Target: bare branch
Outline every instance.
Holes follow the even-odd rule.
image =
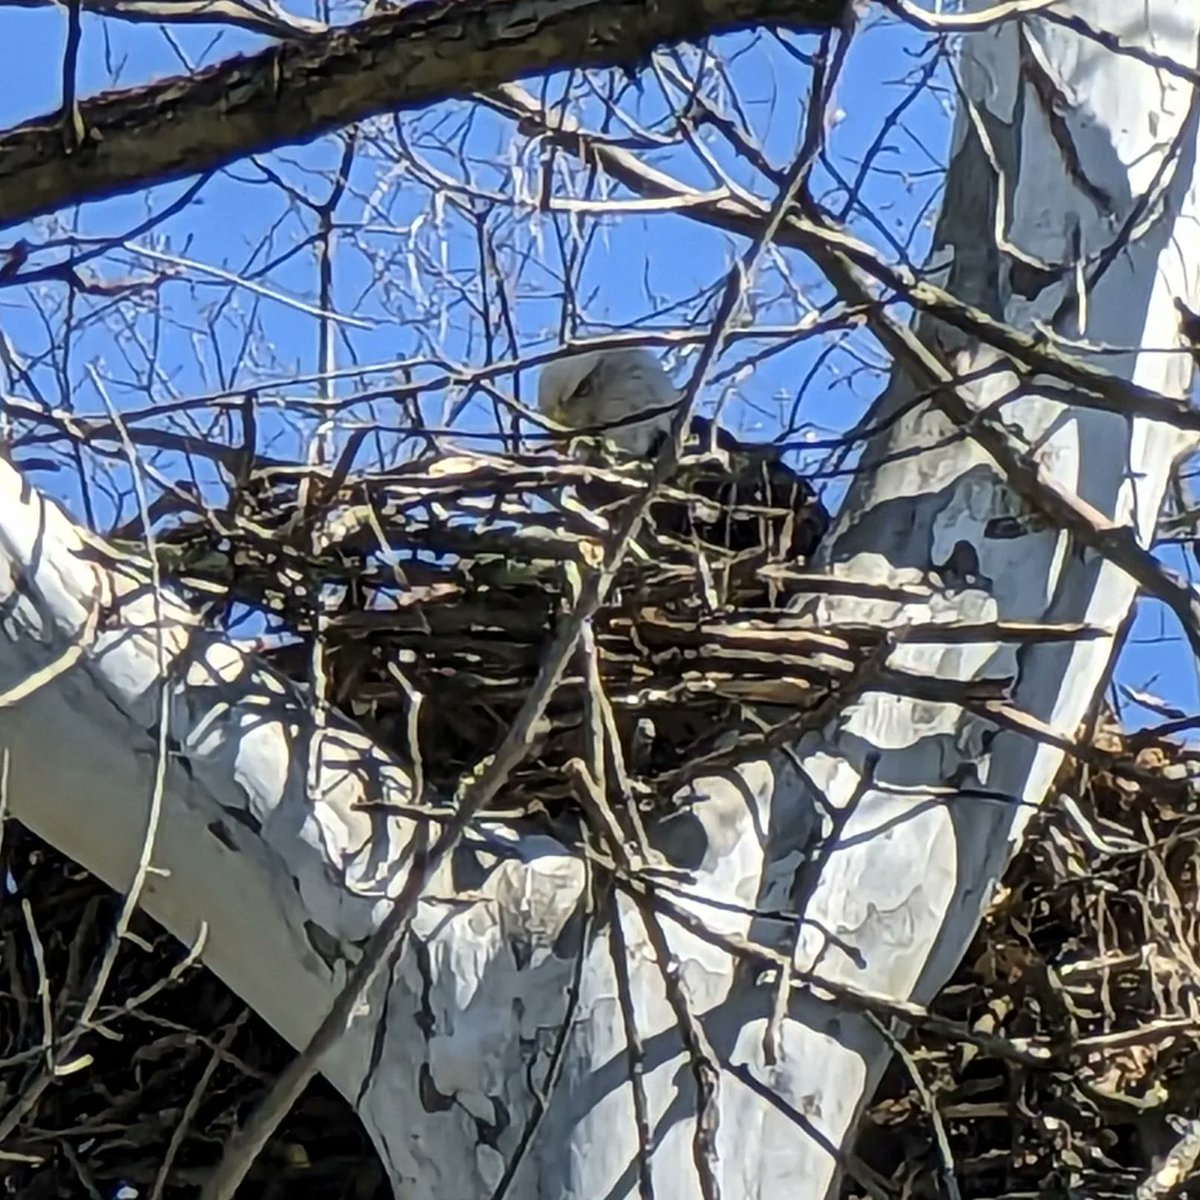
[[[78,7],[84,11],[131,22],[186,24],[220,24],[275,38],[311,37],[327,31],[328,27],[322,23],[290,15],[272,4],[261,5],[243,0],[84,0]],[[3,6],[33,8],[56,7],[52,0],[3,0]]]
[[[0,226],[20,221],[68,203],[96,199],[211,169],[247,155],[313,137],[325,131],[395,109],[416,107],[490,88],[523,75],[579,66],[599,67],[639,63],[654,47],[771,23],[797,29],[839,26],[844,5],[838,0],[665,0],[648,7],[639,0],[459,0],[452,5],[426,0],[314,38],[282,43],[257,55],[230,59],[189,78],[175,77],[143,87],[106,93],[78,106],[88,141],[78,154],[63,156],[59,116],[41,118],[0,134]]]

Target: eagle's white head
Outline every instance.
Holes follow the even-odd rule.
[[[592,432],[625,454],[642,457],[650,453],[662,435],[669,430],[672,418],[671,406],[678,401],[679,393],[658,360],[642,348],[618,348],[573,354],[544,366],[539,379],[537,407],[544,415],[569,429]]]

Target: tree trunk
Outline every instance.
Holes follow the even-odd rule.
[[[1193,365],[1187,353],[1138,352],[1180,345],[1176,297],[1194,307],[1200,290],[1196,185],[1196,90],[1187,80],[1103,48],[1060,24],[1031,17],[966,37],[959,66],[963,91],[933,256],[940,283],[960,300],[1024,331],[1050,330],[1069,340],[1063,348],[1125,379],[1178,398],[1188,395]],[[929,1002],[956,966],[1030,815],[1049,790],[1064,756],[1056,746],[956,708],[878,692],[850,707],[832,729],[798,747],[813,793],[831,807],[841,828],[815,879],[805,882],[805,925],[797,947],[796,966],[885,995]],[[1107,631],[1103,638],[1035,645],[900,646],[892,665],[944,680],[1011,680],[1011,705],[1070,740],[1093,710],[1137,591],[1129,576],[1036,513],[1008,487],[975,441],[943,442],[956,428],[933,403],[916,406],[867,447],[863,461],[876,465],[859,476],[825,550],[831,570],[884,583],[934,584],[927,603],[822,599],[808,608],[822,627],[852,618],[898,628],[921,621],[1083,622]],[[1005,399],[1002,421],[1051,482],[1150,544],[1173,462],[1192,442],[1168,423],[1072,405],[1072,393],[1047,378],[1004,371],[958,389],[976,410]],[[843,1145],[891,1052],[868,1021],[825,1006],[791,1042],[812,1110],[832,1143]],[[1056,10],[1195,71],[1200,21],[1196,8],[1166,0],[1134,9],[1080,0]],[[966,378],[998,361],[994,351],[932,319],[921,319],[916,331]],[[807,1139],[790,1167],[815,1197],[835,1170],[830,1156]],[[902,413],[917,389],[899,369],[872,416]],[[793,885],[791,863],[778,862],[777,896]],[[864,765],[875,752],[874,787],[864,780]],[[1086,347],[1129,347],[1123,354],[1087,353]]]
[[[511,1197],[726,1197],[821,1196],[833,1185],[839,1155],[889,1053],[861,1005],[800,984],[783,995],[769,959],[744,953],[750,942],[794,957],[797,968],[863,993],[927,1002],[957,963],[1030,810],[1050,788],[1062,751],[954,705],[871,691],[787,754],[693,781],[653,836],[658,850],[692,876],[645,894],[607,891],[576,852],[495,821],[479,821],[426,893],[401,952],[323,1069],[362,1114],[400,1196],[423,1200]],[[130,887],[151,813],[157,811],[143,905],[184,942],[205,936],[204,961],[295,1045],[305,1044],[407,874],[419,826],[354,807],[360,800],[411,800],[409,775],[349,725],[317,725],[301,691],[199,627],[184,609],[110,566],[67,519],[0,462],[0,693],[0,741],[9,754],[6,798],[12,815],[119,889]],[[1174,298],[1197,305],[1194,170],[1196,108],[1191,83],[1036,16],[967,37],[960,70],[971,113],[959,117],[935,256],[945,288],[1011,325],[1117,347],[1178,345]],[[921,600],[812,597],[801,606],[821,628],[851,619],[897,628],[916,622],[1084,622],[1106,632],[1080,643],[897,645],[889,664],[935,680],[1013,679],[1011,704],[1070,739],[1094,700],[1135,594],[1130,578],[1017,500],[988,457],[929,402],[906,411],[915,386],[900,368],[873,415],[902,414],[865,449],[865,469],[823,554],[830,571],[874,585],[910,585]],[[1050,479],[1148,543],[1181,435],[1165,423],[1063,403],[1072,397],[1027,373],[1002,418]],[[1113,22],[1111,3],[1077,0],[1071,13],[1194,70],[1200,22],[1191,5],[1151,0]],[[1188,355],[1129,351],[1096,362],[1147,387],[1183,397],[1192,371]],[[965,376],[997,360],[988,349],[926,319],[917,331]],[[976,410],[1006,394],[1018,379],[1000,367],[957,391]]]

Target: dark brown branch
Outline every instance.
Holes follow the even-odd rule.
[[[794,28],[830,28],[841,24],[843,0],[580,0],[570,4],[556,0],[420,0],[398,12],[381,14],[320,36],[280,43],[256,55],[232,58],[196,74],[100,95],[79,105],[89,144],[72,156],[64,156],[59,116],[45,116],[0,134],[0,227],[73,202],[92,200],[213,169],[240,157],[312,138],[328,130],[389,111],[420,106],[489,89],[522,76],[571,67],[636,65],[658,46],[766,24]]]
[[[776,237],[777,244],[805,251],[819,264],[826,249],[834,249],[851,265],[867,273],[882,288],[916,308],[976,338],[1036,372],[1042,372],[1078,389],[1069,402],[1079,407],[1137,415],[1175,425],[1179,430],[1200,431],[1200,415],[1186,400],[1165,395],[1109,372],[1052,344],[1048,339],[1016,329],[917,276],[907,268],[886,263],[871,247],[829,223],[819,223],[792,212]],[[764,217],[761,203],[747,196],[707,198],[622,147],[610,145],[581,127],[572,115],[545,111],[524,88],[509,84],[480,99],[514,119],[523,133],[544,136],[580,160],[598,162],[608,176],[640,197],[663,199],[692,198],[685,211],[686,218],[742,236],[751,236]],[[865,304],[854,304],[853,294],[842,299],[870,319],[886,298],[868,294]]]

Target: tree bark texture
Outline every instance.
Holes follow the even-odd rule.
[[[933,258],[940,280],[953,295],[1022,330],[1051,329],[1084,359],[1169,396],[1186,397],[1193,372],[1189,355],[1154,351],[1180,345],[1175,298],[1194,306],[1200,286],[1195,153],[1198,104],[1195,85],[1035,16],[966,37],[960,62],[962,95]],[[871,991],[928,1002],[954,969],[1033,808],[1044,800],[1063,758],[1061,749],[951,706],[877,693],[850,707],[833,728],[798,747],[812,793],[836,811],[837,845],[804,889],[807,900],[796,965]],[[1096,699],[1136,590],[1129,576],[1046,521],[1013,493],[975,442],[961,436],[933,402],[907,411],[863,452],[872,467],[859,476],[824,551],[832,571],[934,587],[925,605],[819,599],[808,606],[819,625],[854,617],[889,627],[927,620],[1082,622],[1107,630],[1108,637],[1071,644],[901,647],[892,664],[947,680],[1010,679],[1013,705],[1071,740]],[[1030,372],[1014,373],[989,348],[930,318],[916,332],[967,376],[992,368],[958,393],[978,412],[994,404],[1015,445],[1049,483],[1150,543],[1172,463],[1193,442],[1169,423],[1071,405],[1072,392]],[[891,1052],[865,1020],[831,1008],[797,1032],[795,1047],[813,1107],[831,1143],[842,1143],[852,1130],[857,1079],[868,1094]],[[1119,10],[1101,0],[1075,0],[1068,15],[1195,72],[1200,24],[1195,8],[1172,0]],[[810,1139],[799,1174],[815,1197],[833,1173],[832,1159]],[[873,413],[876,419],[900,412],[918,390],[900,368]],[[794,894],[797,879],[792,861],[778,856],[768,897]],[[865,763],[876,752],[872,785],[864,777]],[[1120,354],[1091,353],[1088,347],[1125,347]]]
[[[428,891],[398,956],[324,1068],[370,1128],[399,1196],[420,1200],[658,1197],[663,1200],[824,1195],[889,1050],[874,1026],[831,987],[926,1002],[956,964],[1029,813],[1048,790],[1062,752],[951,704],[870,692],[786,754],[692,781],[652,837],[667,861],[691,873],[645,894],[607,890],[583,858],[547,837],[495,820],[480,821]],[[360,805],[412,798],[409,774],[349,725],[316,723],[302,692],[199,626],[180,604],[106,562],[67,518],[0,462],[0,745],[7,751],[9,811],[118,889],[128,887],[149,822],[156,827],[144,906],[185,942],[206,936],[204,960],[293,1043],[303,1045],[403,881],[427,828]],[[1118,347],[1178,346],[1174,298],[1198,307],[1194,172],[1196,104],[1193,85],[1034,16],[966,38],[960,68],[964,91],[935,257],[944,286],[999,319]],[[980,448],[928,402],[906,411],[864,450],[867,463],[824,554],[828,570],[873,584],[907,584],[922,601],[810,598],[801,605],[817,625],[1008,620],[1091,623],[1107,636],[1075,645],[899,644],[891,663],[934,680],[1013,679],[1013,704],[1070,739],[1093,700],[1135,593],[1128,578],[1018,500]],[[924,320],[917,333],[975,382],[957,386],[960,400],[995,417],[1048,479],[1149,540],[1180,434],[1163,422],[1071,405],[1071,394],[1011,366],[947,326]],[[1200,20],[1190,5],[1154,0],[1115,16],[1105,0],[1077,0],[1073,13],[1194,69]],[[1180,398],[1192,377],[1188,355],[1130,351],[1096,360],[1124,377]],[[765,946],[828,984],[788,988],[747,943]],[[875,415],[900,412],[915,386],[900,367]],[[312,99],[311,130],[363,113]],[[488,29],[483,13],[553,5],[463,5]],[[472,88],[520,68],[511,56]],[[62,194],[46,184],[37,205]]]

